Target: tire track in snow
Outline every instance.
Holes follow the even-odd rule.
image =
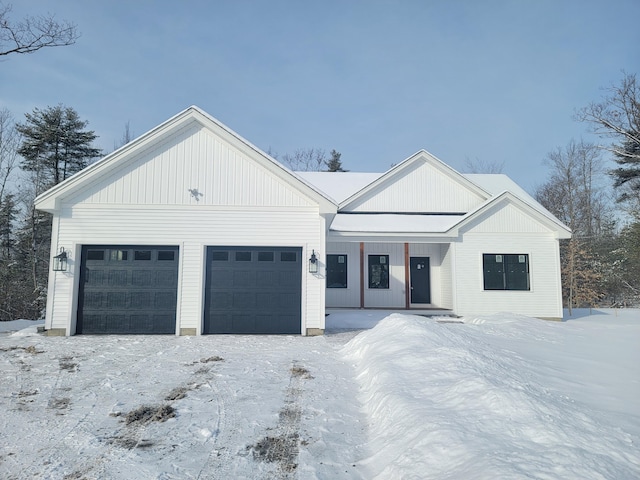
[[[284,405],[279,412],[277,425],[273,431],[274,435],[268,435],[251,447],[254,459],[276,464],[277,471],[272,473],[270,478],[285,480],[296,478],[297,473],[302,413],[302,397],[304,380],[313,379],[308,370],[297,361],[293,360],[290,370],[290,376],[288,386],[285,393]]]
[[[212,401],[215,401],[217,417],[215,430],[210,438],[211,442],[210,446],[211,450],[204,464],[196,477],[198,480],[217,479],[221,480],[231,478],[231,474],[230,467],[233,463],[231,459],[232,454],[230,446],[237,445],[239,435],[237,429],[237,411],[234,409],[228,409],[227,405],[233,403],[229,401],[233,395],[231,391],[222,377],[206,379],[206,384],[209,386],[214,397]]]

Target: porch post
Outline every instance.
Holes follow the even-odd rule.
[[[410,308],[410,274],[409,247],[409,243],[404,242],[404,256],[405,278],[405,308],[408,309]]]
[[[360,242],[360,308],[364,308],[364,270],[364,242]]]

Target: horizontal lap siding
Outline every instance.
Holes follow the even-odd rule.
[[[461,315],[490,314],[502,311],[508,311],[520,314],[539,317],[562,317],[562,305],[560,297],[559,258],[558,241],[550,234],[542,234],[506,233],[498,234],[466,233],[463,242],[456,245],[455,272],[457,295],[456,312]],[[483,253],[508,254],[529,254],[531,291],[483,291]]]
[[[302,246],[304,259],[308,258],[307,249],[318,249],[322,241],[323,223],[317,209],[312,207],[286,208],[244,208],[219,209],[208,207],[157,208],[120,206],[114,207],[64,208],[61,214],[57,244],[71,251],[72,245],[78,246],[84,244],[150,244],[175,245],[180,247],[180,285],[178,311],[179,328],[196,328],[199,332],[202,319],[205,245],[288,246]],[[70,300],[75,279],[79,272],[79,253],[72,253],[69,272],[56,277],[51,322],[52,328],[65,328],[73,313],[73,305],[78,299]],[[303,294],[303,314],[306,308],[307,328],[324,328],[324,314],[322,307],[324,292],[324,278],[317,278],[308,273],[305,260],[302,267],[303,289],[307,286],[307,292]]]

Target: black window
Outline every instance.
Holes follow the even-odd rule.
[[[134,260],[142,260],[146,261],[151,260],[151,251],[149,250],[145,250],[139,251],[141,250],[137,250],[135,251],[134,252]]]
[[[483,261],[484,283],[484,290],[530,290],[529,269],[529,261],[528,254],[483,254]]]
[[[243,251],[238,251],[236,252],[235,253],[235,260],[238,261],[251,261],[251,252]]]
[[[88,250],[87,255],[87,260],[100,260],[100,261],[104,260],[104,250]]]
[[[158,261],[173,261],[175,258],[175,252],[173,251],[164,251],[160,250],[162,251],[158,251]]]
[[[389,289],[389,255],[368,255],[369,279],[369,288],[374,289]]]
[[[215,251],[211,252],[211,260],[214,261],[228,261],[229,257],[229,252],[225,251]]]
[[[259,252],[258,253],[258,261],[261,262],[273,262],[274,260],[274,252],[270,251],[269,252],[261,251]]]
[[[281,262],[296,262],[297,260],[297,256],[296,252],[281,252],[280,259]]]
[[[345,255],[327,254],[326,277],[326,288],[347,288],[347,256]]]

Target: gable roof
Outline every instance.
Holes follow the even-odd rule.
[[[351,208],[375,190],[391,184],[396,181],[418,165],[423,164],[428,164],[464,188],[485,200],[491,196],[489,193],[425,150],[421,150],[393,167],[366,186],[362,188],[343,201],[339,205],[339,210],[345,210]]]
[[[107,155],[97,162],[89,166],[38,196],[35,200],[36,208],[53,213],[60,208],[61,200],[72,196],[83,188],[110,173],[115,171],[133,157],[160,144],[167,138],[173,134],[184,129],[197,124],[220,136],[246,155],[305,196],[318,203],[321,212],[335,212],[337,204],[324,193],[300,177],[270,156],[249,142],[229,128],[196,106],[191,106],[139,137],[115,151]]]

